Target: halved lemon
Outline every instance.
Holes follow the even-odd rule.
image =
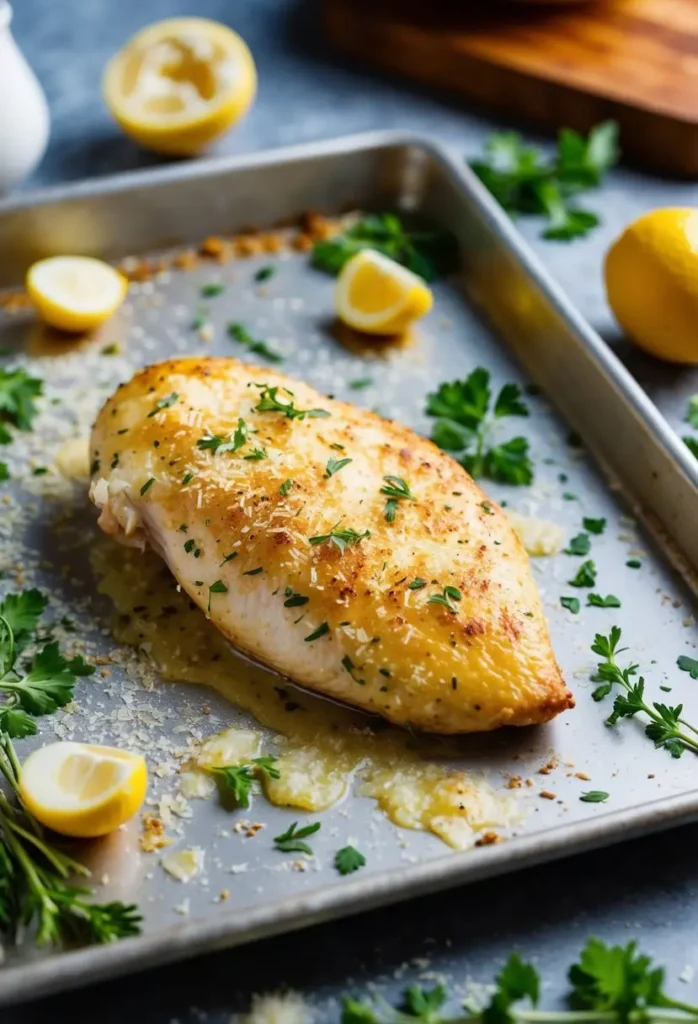
[[[128,288],[128,283],[125,277],[108,264],[94,258],[81,256],[55,256],[38,261],[30,267],[26,277],[27,292],[39,316],[50,325],[68,332],[82,332],[96,328],[108,319],[123,302]]]
[[[400,333],[415,320],[425,315],[432,307],[433,299],[431,291],[420,277],[377,251],[367,249],[360,252],[345,264],[337,281],[335,297],[335,306],[338,318],[355,330],[371,334],[386,335]]]
[[[121,749],[73,742],[57,742],[34,751],[25,761],[21,771],[19,787],[20,796],[28,811],[41,823],[59,833],[73,837],[94,837],[106,835],[135,815],[143,803],[147,788],[147,767],[143,757]]]
[[[188,17],[160,21],[138,32],[108,63],[103,77],[103,93],[109,110],[126,133],[146,148],[173,155],[193,155],[227,130],[246,113],[255,96],[257,76],[253,58],[243,38],[223,24],[204,18]]]

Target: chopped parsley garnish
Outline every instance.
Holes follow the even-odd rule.
[[[428,395],[426,413],[437,418],[430,439],[444,450],[451,452],[473,477],[486,477],[501,483],[519,485],[530,484],[534,478],[533,466],[529,457],[529,441],[520,435],[493,447],[488,446],[492,431],[500,420],[510,416],[527,417],[529,413],[518,384],[512,383],[504,384],[492,405],[489,370],[478,366],[465,380],[443,383],[437,392]]]
[[[188,472],[184,474],[182,480],[181,485],[184,486],[188,485],[194,477],[194,473]]]
[[[600,803],[604,802],[609,798],[610,794],[604,791],[588,791],[588,792],[581,794],[579,798],[581,802],[590,803]]]
[[[140,489],[140,495],[143,496],[145,495],[155,482],[155,478],[151,477],[144,483]]]
[[[158,400],[153,409],[148,414],[148,418],[151,418],[157,415],[157,413],[164,409],[169,408],[177,402],[180,396],[177,392],[172,392],[171,394]]]
[[[255,282],[263,282],[270,279],[276,273],[276,268],[271,265],[266,265],[257,270],[254,276]]]
[[[0,482],[4,482],[10,479],[10,474],[8,466],[5,462],[0,462]]]
[[[37,477],[47,475],[49,472],[48,468],[44,466],[37,466],[32,469],[32,475]]]
[[[274,842],[277,850],[285,853],[296,852],[304,853],[310,856],[313,854],[311,847],[303,841],[320,830],[321,826],[320,821],[297,829],[297,822],[293,822],[286,832],[274,838]]]
[[[587,596],[587,606],[605,608],[617,608],[621,607],[621,602],[616,596],[608,594],[604,599],[600,594],[592,593]]]
[[[280,485],[279,489],[279,493],[283,498],[287,495],[293,485],[293,479],[287,479]]]
[[[495,514],[491,505],[490,502],[485,500],[486,501],[481,502],[481,507],[487,514],[491,515]],[[451,509],[451,506],[447,506],[447,508]]]
[[[327,622],[325,621],[310,634],[304,638],[304,642],[312,642],[322,637],[330,632],[330,628]]]
[[[632,569],[640,569],[642,566],[642,562],[637,559],[631,559],[625,562],[626,566]]]
[[[292,587],[286,587],[284,593],[285,598],[284,603],[284,607],[290,608],[302,606],[309,602],[309,598],[293,591]]]
[[[224,558],[220,564],[222,566],[233,560],[238,557],[238,551],[233,551],[224,557]]]
[[[263,566],[260,566],[242,573],[243,576],[254,576],[259,574],[263,572]]]
[[[266,342],[253,338],[245,327],[239,323],[229,323],[227,329],[228,335],[247,347],[249,351],[259,355],[273,363],[278,363],[283,361],[284,357],[279,353],[268,346]]]
[[[548,223],[542,234],[545,239],[567,241],[586,236],[599,222],[598,215],[572,204],[572,196],[599,186],[604,175],[618,160],[617,125],[610,120],[592,128],[587,138],[566,127],[559,132],[557,150],[553,158],[547,159],[536,149],[525,144],[517,132],[504,132],[493,135],[486,144],[484,157],[470,162],[470,166],[497,201],[511,216],[520,214],[545,216]]]
[[[577,556],[584,556],[589,553],[591,546],[590,538],[586,533],[581,533],[570,539],[569,546],[565,551],[566,554]]]
[[[578,614],[580,610],[581,604],[579,599],[575,597],[566,597],[564,596],[560,598],[561,606],[569,611],[573,614]]]
[[[366,530],[362,533],[358,533],[356,530],[349,528],[339,530],[335,528],[327,534],[314,536],[309,538],[309,543],[315,546],[327,542],[333,543],[343,555],[347,546],[351,546],[357,544],[362,540],[371,537],[370,531]]]
[[[193,539],[188,539],[183,545],[185,553],[191,553],[196,546],[196,541]]]
[[[639,665],[632,664],[623,669],[618,665],[617,656],[621,651],[618,646],[622,635],[620,629],[614,626],[608,635],[596,634],[591,650],[604,660],[598,664],[595,679],[601,681],[591,695],[596,702],[603,700],[617,687],[612,711],[606,722],[613,727],[622,718],[631,719],[640,714],[650,721],[645,727],[645,734],[654,743],[655,747],[665,749],[675,758],[679,758],[686,749],[698,755],[698,729],[683,718],[683,705],[670,706],[657,702],[648,703],[645,699],[645,679],[641,676],[635,681]]]
[[[210,450],[215,454],[222,454],[226,452],[237,452],[247,443],[249,436],[249,429],[243,418],[239,418],[237,426],[235,430],[227,439],[223,436],[217,435],[209,435],[198,440],[197,447],[201,450]]]
[[[325,475],[328,479],[339,472],[339,471],[354,460],[350,458],[335,459],[331,456],[326,465]]]
[[[457,609],[452,602],[461,600],[462,596],[461,592],[458,588],[451,586],[445,586],[441,594],[435,594],[430,596],[427,601],[428,604],[437,604],[446,607],[451,613],[456,614]]]
[[[226,593],[228,592],[228,588],[224,582],[219,579],[209,586],[208,609],[210,613],[211,605],[212,595]],[[202,585],[200,581],[195,581],[195,585]]]
[[[427,581],[423,579],[418,577],[413,580],[408,586],[408,589],[413,590],[417,590],[421,589],[427,585]]]
[[[31,430],[34,419],[37,414],[37,408],[33,400],[43,394],[43,382],[39,379],[32,377],[22,367],[12,370],[0,369],[0,425],[8,423],[23,431]],[[2,443],[8,443],[9,435],[5,429]]]
[[[290,419],[321,418],[331,417],[331,413],[323,409],[300,410],[295,407],[293,392],[279,386],[272,386],[262,385],[258,403],[253,410],[259,412],[268,411],[281,413]],[[285,395],[290,396],[290,400],[281,400],[278,396],[280,391]]]
[[[692,679],[698,679],[698,660],[692,658],[688,656],[680,656],[677,660],[677,665],[680,670],[688,672]]]
[[[236,805],[242,808],[248,808],[250,804],[250,797],[255,775],[259,775],[273,779],[281,778],[279,770],[274,766],[278,758],[268,755],[264,755],[260,757],[251,759],[249,763],[233,766],[218,766],[208,769],[211,773],[221,778],[226,788],[231,794]]]
[[[201,286],[200,293],[202,297],[207,298],[215,297],[223,293],[225,289],[225,284],[218,282],[213,282]]]
[[[577,573],[573,579],[568,581],[569,585],[577,587],[593,587],[596,582],[597,570],[595,564],[592,560],[586,560],[580,567]]]
[[[411,491],[404,479],[396,476],[386,475],[382,479],[386,482],[379,492],[388,497],[384,509],[384,518],[389,523],[394,522],[399,501],[404,500],[417,501],[416,497]]]
[[[252,461],[261,460],[268,458],[267,450],[262,446],[253,448],[250,454],[243,456],[244,460],[248,461]]]
[[[347,845],[337,852],[334,859],[334,866],[341,875],[347,875],[366,865],[366,858],[361,852],[351,845]]]
[[[595,518],[584,517],[582,521],[585,530],[594,535],[599,535],[603,533],[607,522],[605,518],[593,519]]]
[[[347,261],[359,252],[367,248],[380,252],[407,267],[427,281],[432,281],[441,274],[449,272],[456,264],[457,248],[454,238],[450,233],[439,230],[409,230],[403,224],[400,218],[390,212],[362,217],[344,231],[329,239],[316,242],[313,251],[313,265],[333,275],[337,275]]]
[[[578,496],[571,492],[563,492],[562,496],[563,500],[569,501],[573,501],[578,500]]]
[[[348,385],[350,389],[355,390],[362,390],[372,385],[373,383],[373,379],[369,377],[364,377],[362,378],[358,378],[349,382]]]

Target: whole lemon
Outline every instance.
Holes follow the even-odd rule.
[[[675,363],[698,364],[698,208],[663,208],[646,213],[631,223],[609,249],[605,263],[605,279],[608,301],[616,318],[627,334],[640,348],[661,359]]]

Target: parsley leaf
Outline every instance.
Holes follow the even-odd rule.
[[[343,555],[347,546],[352,546],[357,544],[362,540],[371,537],[369,529],[360,534],[356,530],[349,528],[339,530],[335,528],[327,534],[314,536],[309,538],[309,543],[314,546],[328,542],[333,543]]]
[[[7,595],[0,605],[0,615],[11,628],[14,639],[15,650],[20,651],[24,648],[35,631],[40,617],[48,604],[48,600],[42,592],[34,588],[20,593]]]
[[[592,560],[586,560],[580,567],[577,573],[573,579],[568,581],[569,585],[577,587],[594,587],[596,580],[597,570],[595,564]]]
[[[355,871],[367,864],[364,856],[361,852],[351,845],[347,845],[338,851],[335,856],[334,863],[335,867],[341,875],[346,875]]]
[[[287,479],[280,485],[279,490],[279,494],[283,497],[285,497],[293,485],[293,479]]]
[[[328,479],[340,471],[340,470],[353,461],[351,458],[335,459],[331,456],[326,465],[325,475]]]
[[[569,979],[572,986],[570,1001],[574,1009],[589,1009],[600,1013],[615,1012],[619,1021],[628,1021],[636,1010],[644,1017],[647,1007],[669,1007],[679,1005],[663,994],[664,971],[653,967],[650,957],[638,954],[635,941],[624,946],[608,946],[600,940],[591,938],[582,952],[579,961],[570,968]]]
[[[603,533],[606,525],[606,519],[602,518],[594,519],[595,518],[584,517],[582,521],[585,530],[594,535],[599,535]]]
[[[304,642],[312,642],[331,632],[328,622],[324,621],[313,632],[304,638]]]
[[[311,856],[313,852],[309,844],[305,843],[303,840],[319,831],[322,823],[318,822],[297,829],[297,822],[293,822],[286,832],[274,838],[276,849],[282,852],[301,852]]]
[[[177,392],[173,392],[157,401],[154,407],[148,414],[148,418],[151,418],[157,415],[161,410],[169,408],[177,402],[180,396]]]
[[[530,484],[534,478],[533,466],[529,457],[529,443],[525,437],[515,437],[508,441],[488,448],[487,444],[492,430],[500,420],[510,416],[524,417],[530,414],[523,400],[521,390],[516,383],[505,384],[498,393],[493,406],[489,372],[484,367],[477,367],[465,380],[442,383],[437,392],[427,395],[426,414],[438,418],[432,430],[431,440],[444,450],[461,454],[458,461],[474,477],[488,477],[498,482],[520,485]]]
[[[33,400],[43,394],[43,382],[31,376],[22,368],[10,370],[0,368],[0,423],[8,423],[23,431],[31,430],[33,421],[38,411]]]
[[[589,553],[591,545],[589,536],[584,533],[580,533],[571,539],[569,543],[569,547],[565,549],[565,553],[570,555],[581,556],[587,555]]]
[[[221,778],[227,790],[229,790],[235,803],[242,808],[249,807],[252,784],[256,775],[278,780],[281,776],[279,771],[275,766],[277,758],[270,755],[263,755],[245,764],[234,766],[213,766],[210,771]]]
[[[587,607],[613,608],[617,608],[621,607],[621,601],[614,595],[608,595],[604,598],[600,594],[592,593],[587,596]]]
[[[39,716],[52,713],[72,701],[76,675],[70,661],[61,655],[57,641],[47,645],[34,656],[30,670],[26,675],[15,680],[4,678],[0,681],[0,689],[14,697],[17,704],[25,711],[35,716]]]
[[[451,613],[456,614],[457,610],[452,601],[461,601],[462,597],[461,591],[457,588],[452,586],[445,586],[440,594],[431,595],[427,600],[427,604],[437,604],[446,607]]]
[[[527,998],[535,1008],[539,998],[540,983],[538,973],[532,965],[523,961],[518,953],[512,953],[495,979],[497,989],[481,1015],[482,1024],[513,1024],[515,1017],[509,1012],[513,1004]]]
[[[604,802],[608,799],[610,794],[604,791],[589,791],[580,795],[579,798],[581,802],[590,803],[599,803]]]
[[[284,607],[290,608],[303,606],[310,601],[308,597],[295,592],[291,587],[286,587],[284,594],[285,598],[284,603]]]
[[[405,227],[399,217],[388,212],[364,217],[330,239],[316,242],[313,251],[312,265],[336,276],[347,261],[359,252],[367,248],[380,252],[407,267],[428,282],[454,268],[457,256],[457,246],[454,238],[450,233],[438,230],[411,230]]]
[[[271,265],[266,265],[258,269],[254,275],[254,280],[257,282],[263,282],[270,279],[276,272],[276,268]]]
[[[416,984],[412,984],[405,990],[404,999],[404,1007],[411,1017],[420,1019],[426,1024],[438,1024],[442,1019],[437,1013],[442,1007],[446,1000],[446,991],[443,985],[437,985],[429,991]]]
[[[578,614],[580,610],[581,604],[579,599],[575,597],[566,597],[564,596],[560,598],[561,606],[567,609],[573,614]]]
[[[228,335],[247,347],[249,351],[259,355],[273,363],[283,362],[284,356],[274,350],[263,341],[257,340],[251,336],[248,330],[241,323],[229,323],[227,329]]]
[[[692,679],[698,679],[698,660],[685,656],[680,656],[677,660],[677,665],[680,670],[688,672]]]
[[[202,438],[197,441],[197,447],[201,450],[208,450],[212,451],[214,455],[229,452],[235,453],[241,449],[247,442],[249,438],[249,429],[244,419],[238,417],[238,424],[234,432],[227,439],[223,436],[217,435],[208,435]]]
[[[694,456],[694,457],[698,458],[698,440],[689,436],[684,436],[682,439],[688,448]]]

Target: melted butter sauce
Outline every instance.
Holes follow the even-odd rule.
[[[322,812],[345,798],[354,776],[360,776],[360,794],[374,798],[383,812],[398,826],[432,832],[457,849],[472,846],[481,830],[507,827],[522,817],[511,794],[497,793],[487,781],[435,761],[457,756],[457,744],[413,735],[297,688],[238,657],[218,631],[191,602],[156,555],[130,550],[103,539],[93,548],[92,559],[99,588],[114,604],[113,631],[116,640],[144,651],[161,677],[171,681],[209,685],[277,735],[279,779],[264,778],[265,795],[272,804]],[[235,763],[257,754],[260,740],[249,730],[229,730],[204,744],[204,763]]]

